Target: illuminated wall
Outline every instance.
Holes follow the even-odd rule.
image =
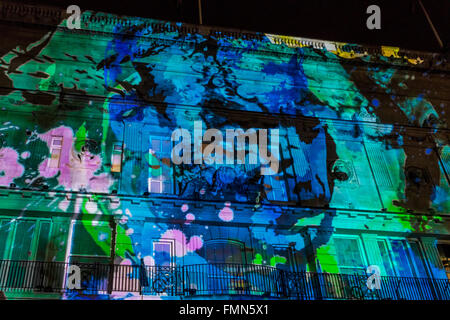
[[[414,256],[414,242],[407,244],[388,237],[410,237],[419,240],[430,273],[440,277],[445,276],[436,253],[436,240],[448,234],[450,154],[447,124],[450,119],[448,69],[430,54],[405,51],[390,47],[368,48],[355,45],[278,36],[260,33],[250,34],[142,19],[119,20],[116,16],[84,12],[80,31],[66,29],[66,20],[61,16],[40,17],[39,26],[6,24],[0,47],[0,199],[0,246],[0,258],[21,260],[82,261],[108,262],[111,256],[111,218],[118,222],[114,260],[117,264],[166,263],[164,255],[158,256],[155,247],[169,241],[174,264],[225,262],[251,263],[313,271],[341,272],[378,263],[385,274],[423,276],[418,266],[408,272],[394,260],[387,263],[384,249],[400,253],[404,244]],[[185,128],[192,132],[194,121],[201,121],[204,129],[280,129],[280,170],[276,176],[261,176],[260,165],[173,165],[170,160],[170,134],[177,128]],[[337,251],[346,249],[353,239],[359,243],[361,256],[349,262],[341,260]],[[245,250],[220,249],[222,241],[239,242]],[[208,245],[219,250],[232,250],[221,257],[208,254]],[[9,10],[5,21],[21,21],[26,18]]]

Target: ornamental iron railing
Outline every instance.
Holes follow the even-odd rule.
[[[292,272],[261,265],[227,264],[205,264],[177,266],[120,265],[114,264],[82,263],[72,264],[57,262],[0,260],[0,290],[5,292],[52,293],[64,294],[69,297],[75,295],[110,295],[116,293],[130,292],[145,295],[155,295],[178,296],[185,298],[232,295],[237,296],[251,296],[255,298],[317,300],[347,300],[351,299],[378,300],[450,300],[450,280],[443,279],[381,276],[379,289],[369,289],[366,284],[368,277],[360,275],[302,272]]]

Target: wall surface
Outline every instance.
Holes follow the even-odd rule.
[[[216,261],[208,255],[207,244],[218,240],[240,242],[245,249],[243,257],[231,257],[230,262],[293,267],[308,271],[344,272],[336,251],[335,238],[348,236],[358,238],[365,266],[384,260],[377,244],[381,237],[419,240],[426,254],[436,254],[436,241],[449,239],[450,187],[449,101],[450,93],[449,70],[440,56],[385,47],[377,48],[264,34],[254,34],[134,18],[122,20],[112,15],[83,12],[81,30],[67,30],[65,17],[59,12],[20,14],[3,4],[2,37],[0,41],[0,185],[0,237],[4,237],[4,247],[0,249],[0,259],[64,261],[87,256],[101,262],[114,261],[119,264],[155,264],[155,242],[171,240],[173,264],[210,263]],[[194,133],[194,120],[202,124],[203,132],[213,127],[225,134],[227,129],[264,129],[279,129],[279,169],[276,175],[261,175],[262,164],[172,164],[170,157],[172,131],[180,127]],[[439,259],[425,259],[429,276],[445,277]],[[115,240],[115,249],[111,250],[112,236]],[[111,229],[112,220],[118,224]]]

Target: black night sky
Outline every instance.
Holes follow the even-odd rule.
[[[202,0],[203,24],[213,26],[229,27],[239,29],[305,37],[363,44],[399,46],[403,48],[437,52],[448,51],[450,36],[450,0],[421,0],[425,7],[444,45],[444,50],[441,49],[423,12],[418,0],[304,0]],[[125,15],[146,17],[164,20],[199,24],[198,0],[136,0],[114,1],[78,0],[15,0],[19,2],[66,7],[72,4],[78,5],[81,9],[108,12]],[[372,4],[380,5],[381,11],[381,30],[369,30],[366,26],[367,15],[366,8]]]

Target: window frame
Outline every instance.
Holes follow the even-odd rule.
[[[368,265],[368,261],[364,247],[363,242],[360,236],[358,235],[354,235],[336,234],[338,235],[333,235],[333,243],[335,247],[335,251],[336,250],[336,246],[334,242],[335,239],[338,239],[357,240],[357,244],[359,253],[362,261],[363,267],[359,268],[354,266],[341,266],[339,260],[337,250],[336,253],[337,266],[338,268],[340,273],[342,273],[340,268],[351,269],[356,270],[351,274],[361,274],[356,271],[360,269],[362,275],[366,275],[366,269]]]
[[[58,169],[60,168],[62,151],[64,142],[64,137],[62,136],[51,136],[50,145],[50,157],[48,162],[47,165],[48,168]],[[53,159],[54,151],[57,150],[58,152],[57,159]],[[56,141],[60,141],[59,145],[53,143]],[[56,161],[56,165],[52,164]]]
[[[104,255],[81,254],[74,254],[72,253],[75,227],[77,223],[81,224],[82,220],[72,220],[71,223],[69,234],[69,240],[67,244],[67,246],[66,263],[73,264],[73,258],[84,258],[91,259],[89,258],[96,259],[101,259],[108,260],[109,264],[111,261],[111,255],[112,254],[108,253]],[[114,231],[113,233],[111,229],[110,234],[111,240],[109,245],[111,250],[111,245],[115,242],[112,238],[114,235]],[[110,228],[109,222],[103,221],[99,221],[99,224],[104,224],[100,226],[107,226]],[[115,247],[114,250],[116,249]]]
[[[287,265],[288,267],[288,271],[294,272],[298,272],[298,267],[296,259],[295,260],[294,250],[291,246],[287,245],[279,244],[272,245],[272,246],[275,257],[275,249],[286,249],[286,251],[288,255]]]
[[[239,240],[231,239],[217,238],[219,239],[211,239],[204,242],[204,254],[205,258],[207,258],[207,254],[208,246],[212,244],[218,243],[229,244],[229,243],[238,244],[240,248],[241,258],[241,263],[231,262],[233,263],[221,262],[214,262],[212,263],[221,264],[245,264],[247,263],[246,250],[245,242]],[[216,257],[215,251],[214,253],[214,257]]]
[[[123,153],[123,143],[121,142],[117,142],[113,144],[113,146],[111,156],[111,172],[119,173],[122,171]],[[120,150],[116,150],[116,146],[120,148]],[[116,161],[117,160],[118,163],[115,163]]]
[[[176,187],[175,170],[174,165],[172,161],[171,154],[172,149],[173,151],[174,143],[170,137],[160,134],[153,135],[149,135],[148,140],[148,152],[147,150],[148,157],[147,166],[146,164],[148,174],[147,175],[147,192],[154,195],[160,194],[161,195],[174,195],[176,192]],[[162,141],[168,141],[170,145],[170,149],[169,154],[170,164],[169,168],[170,172],[170,179],[164,180],[155,179],[150,176],[151,169],[151,156],[158,160],[161,170],[161,175],[158,177],[164,177],[162,170],[165,165],[160,159],[156,156],[157,152],[153,151],[152,146],[153,148],[152,141],[154,139],[159,139],[162,149]],[[152,187],[152,182],[159,182],[160,192],[152,192],[151,185]],[[171,188],[170,192],[164,192],[164,181],[170,181]],[[163,153],[161,149],[160,153]]]
[[[50,223],[49,238],[51,237],[53,229],[53,224],[51,219],[45,218],[19,218],[21,219],[5,216],[0,216],[0,223],[4,220],[8,221],[9,220],[12,224],[12,228],[9,233],[7,237],[5,247],[6,249],[3,257],[0,257],[0,259],[7,260],[11,260],[15,239],[16,241],[17,229],[17,221],[29,221],[35,223],[35,230],[31,241],[30,248],[31,254],[28,259],[28,261],[35,261],[40,236],[41,226],[42,223]],[[47,257],[48,253],[47,251],[44,256]]]
[[[155,264],[155,267],[165,267],[156,264],[156,260],[155,253],[156,253],[155,246],[157,244],[169,244],[170,246],[170,263],[169,267],[173,267],[177,264],[175,263],[176,253],[176,243],[175,239],[167,238],[160,238],[156,239],[152,239],[152,256],[154,260]],[[185,251],[184,249],[186,248],[183,248],[184,252]]]
[[[413,241],[417,243],[419,248],[424,267],[428,277],[430,277],[430,271],[428,267],[428,262],[424,253],[425,252],[421,243],[422,242],[417,239],[401,237],[390,236],[386,237],[380,237],[376,240],[383,240],[387,246],[388,251],[390,258],[391,265],[393,268],[396,277],[406,277],[400,274],[398,267],[393,255],[394,251],[393,251],[391,242],[392,240],[397,241],[403,241],[406,245],[406,251],[408,255],[409,266],[412,272],[412,277],[416,278],[420,278],[418,268],[415,260],[413,257],[414,253],[410,245],[410,241]]]
[[[379,249],[380,251],[378,241],[383,242],[387,252],[388,258],[389,256],[389,262],[388,260],[391,270],[394,272],[392,273],[394,274],[390,275],[385,274],[385,275],[390,276],[397,276],[398,273],[397,272],[395,264],[393,258],[392,254],[392,250],[389,243],[388,238],[384,237],[377,237],[376,240],[378,249]],[[382,258],[381,256],[381,252],[380,254],[380,258]],[[385,269],[384,266],[382,267]],[[385,271],[386,273],[386,270],[384,270]]]
[[[448,265],[447,268],[444,264],[443,258],[439,251],[439,258],[440,260],[445,273],[446,273],[446,275],[450,282],[450,257],[444,257],[447,258]],[[450,246],[450,240],[438,240],[437,243],[437,245],[441,244]],[[438,251],[437,247],[436,248]]]

